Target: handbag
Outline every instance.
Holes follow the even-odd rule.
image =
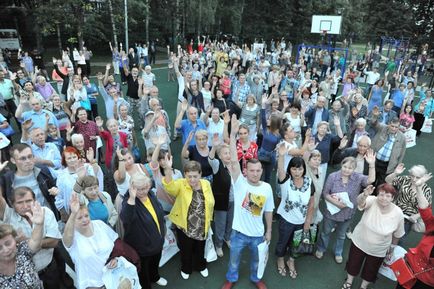
[[[313,254],[317,238],[317,225],[312,225],[309,230],[310,231],[306,232],[302,229],[295,231],[292,243],[292,247],[291,251],[294,256],[306,254]]]
[[[411,287],[416,280],[416,277],[421,274],[434,270],[434,267],[428,268],[419,272],[416,273],[415,274],[405,258],[400,258],[391,264],[390,266],[394,273],[399,283],[400,284],[405,288],[411,288]]]
[[[212,237],[213,233],[211,228],[209,228],[208,234],[205,245],[204,256],[206,260],[208,263],[217,260],[217,255],[213,241]]]
[[[258,265],[257,278],[260,279],[262,278],[269,258],[269,241],[264,241],[257,246],[258,250]]]
[[[267,151],[261,148],[258,152],[258,160],[265,163],[271,163],[272,161],[272,156],[273,152]]]
[[[422,127],[420,131],[426,133],[432,133],[432,119],[431,119],[427,117],[426,116]]]
[[[118,238],[119,239],[116,239],[114,243],[114,247],[107,262],[113,258],[118,257],[123,257],[137,268],[138,273],[141,269],[141,263],[140,258],[136,250],[124,241],[122,239]]]

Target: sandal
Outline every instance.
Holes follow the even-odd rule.
[[[345,281],[344,284],[343,284],[341,289],[350,289],[352,287],[352,283],[349,283]]]
[[[287,260],[287,265],[289,269],[289,275],[292,279],[296,279],[298,274],[297,275],[297,270],[296,272],[294,261]]]
[[[278,257],[277,266],[278,272],[280,276],[286,277],[286,275],[287,273],[285,264],[283,258],[280,259],[280,261]]]

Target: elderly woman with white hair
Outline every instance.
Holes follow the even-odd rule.
[[[367,122],[366,119],[362,118],[358,118],[355,122],[354,124],[354,128],[351,133],[348,139],[348,147],[357,148],[358,139],[359,139],[363,136],[369,136],[369,134],[366,130],[366,126]]]
[[[351,102],[350,103],[350,129],[354,127],[356,120],[362,118],[366,118],[368,114],[368,111],[367,106],[365,103],[366,101],[363,96],[360,92],[356,92],[353,97],[353,101]]]
[[[416,223],[423,223],[418,208],[418,204],[416,196],[417,192],[416,182],[423,177],[432,174],[427,172],[426,168],[422,165],[414,165],[409,171],[409,175],[405,176],[398,176],[405,171],[404,163],[400,163],[396,168],[392,174],[388,175],[385,179],[387,183],[391,184],[396,188],[398,192],[395,198],[394,203],[403,210],[405,218],[405,229],[406,235],[410,232],[412,225]],[[431,207],[432,202],[432,192],[430,187],[425,182],[421,187],[423,194],[428,201]]]
[[[50,83],[46,81],[45,77],[40,75],[36,77],[35,88],[35,89],[47,102],[50,101],[54,93],[55,95],[56,93],[56,92]]]

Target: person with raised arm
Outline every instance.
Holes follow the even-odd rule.
[[[204,278],[208,277],[208,272],[206,260],[204,256],[205,246],[206,240],[208,236],[214,209],[214,197],[211,188],[210,182],[201,178],[202,170],[201,165],[195,161],[188,161],[184,166],[184,172],[185,178],[173,180],[172,157],[166,154],[166,165],[164,169],[164,177],[162,181],[165,190],[176,199],[169,215],[169,218],[176,227],[176,229],[181,256],[181,275],[183,279],[188,279],[193,270],[198,271]]]
[[[222,289],[230,289],[239,278],[239,267],[241,259],[241,254],[244,248],[248,247],[251,253],[250,276],[250,280],[255,284],[258,289],[267,289],[265,283],[257,276],[259,256],[257,246],[264,241],[270,242],[272,229],[272,217],[274,206],[273,194],[271,186],[268,183],[261,181],[261,177],[263,169],[261,163],[256,159],[251,159],[247,160],[246,169],[246,178],[241,173],[241,167],[239,163],[236,146],[236,135],[239,129],[239,121],[234,114],[231,121],[230,147],[231,157],[231,175],[234,194],[234,216],[232,226],[232,233],[230,243],[230,260],[225,282]],[[265,215],[266,231],[263,221]]]

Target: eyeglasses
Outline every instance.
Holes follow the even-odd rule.
[[[32,160],[34,159],[34,155],[32,154],[30,155],[21,157],[16,159],[17,160],[21,161],[22,162],[26,161],[27,160]]]

